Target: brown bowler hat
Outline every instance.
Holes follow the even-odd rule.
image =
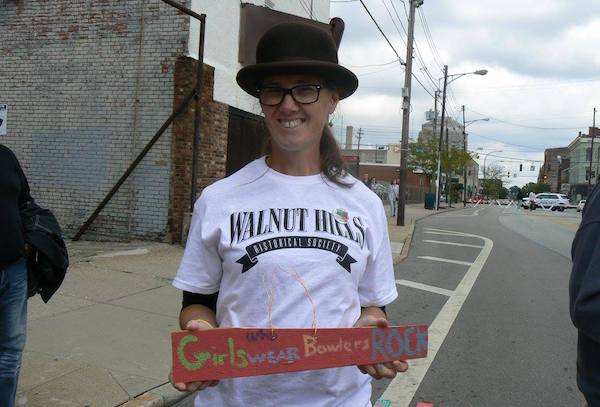
[[[258,97],[258,92],[264,78],[269,75],[288,74],[300,74],[313,75],[324,79],[327,84],[333,86],[338,92],[341,100],[349,96],[358,88],[358,79],[354,73],[338,64],[337,47],[330,33],[322,29],[306,23],[293,22],[279,24],[268,30],[259,40],[256,51],[256,64],[244,67],[237,74],[236,80],[239,86],[246,92],[254,97]]]

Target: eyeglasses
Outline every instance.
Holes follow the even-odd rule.
[[[259,99],[261,104],[267,106],[276,106],[283,102],[285,96],[289,94],[296,103],[301,104],[310,104],[315,102],[318,100],[322,86],[313,84],[305,84],[299,85],[287,89],[273,86],[266,86],[259,90]]]

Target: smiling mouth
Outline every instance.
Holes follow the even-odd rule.
[[[303,119],[296,119],[294,120],[281,120],[279,121],[281,125],[285,128],[295,128],[301,125],[304,121]]]

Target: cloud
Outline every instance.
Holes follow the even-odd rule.
[[[600,0],[539,0],[528,2],[521,0],[439,0],[424,2],[416,21],[415,35],[418,51],[413,62],[413,71],[430,93],[435,89],[444,64],[448,64],[450,75],[485,68],[490,72],[484,77],[471,75],[458,79],[449,86],[447,108],[450,116],[462,121],[461,105],[466,105],[466,121],[487,116],[492,120],[470,126],[470,148],[502,149],[507,156],[516,160],[501,163],[513,173],[520,160],[543,160],[543,149],[568,145],[578,134],[592,124],[592,109],[598,103],[597,95],[600,90],[600,53],[596,52],[600,39]],[[339,58],[359,75],[360,87],[356,94],[343,102],[341,108],[344,124],[352,124],[356,127],[374,125],[386,126],[395,130],[392,135],[373,133],[371,139],[381,142],[397,136],[401,123],[401,96],[404,83],[404,69],[396,66],[358,67],[389,62],[397,57],[358,1],[350,3],[332,3],[332,15],[341,16],[347,22]],[[425,119],[424,112],[434,107],[433,99],[414,78],[412,84],[411,116],[409,134],[415,137]],[[406,47],[381,0],[364,0],[401,57],[405,59]],[[394,1],[403,24],[406,29],[406,15],[399,2]],[[435,46],[434,51],[422,25],[425,19]],[[389,0],[384,0],[405,38]],[[526,175],[533,181],[540,166],[536,163],[536,171]],[[520,174],[517,182],[526,174]]]

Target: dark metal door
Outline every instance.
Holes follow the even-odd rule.
[[[264,123],[264,119],[260,116],[249,113],[230,106],[229,111],[228,137],[226,171],[226,177],[235,172],[251,161],[261,156],[262,147],[267,136],[267,132]]]

